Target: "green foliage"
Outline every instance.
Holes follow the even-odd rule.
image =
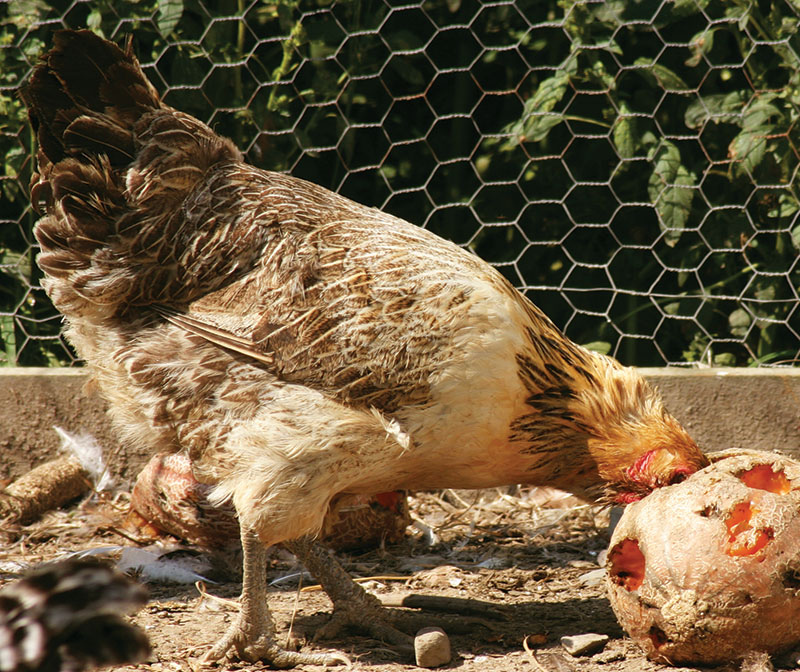
[[[796,358],[800,349],[799,275],[800,201],[794,179],[800,155],[800,68],[797,6],[777,0],[708,0],[580,2],[576,0],[522,0],[512,5],[426,0],[419,8],[376,0],[90,0],[17,0],[0,6],[0,364],[51,365],[74,361],[59,337],[60,320],[41,289],[31,231],[36,218],[26,200],[34,141],[16,91],[59,26],[86,27],[117,41],[130,33],[147,73],[171,105],[195,115],[234,140],[257,166],[287,171],[403,217],[472,248],[522,288],[574,339],[636,365],[700,361],[713,364],[761,364]]]
[[[743,365],[798,357],[797,317],[792,316],[797,303],[799,234],[797,190],[794,183],[800,151],[798,119],[800,60],[797,50],[798,12],[787,3],[734,0],[730,2],[614,2],[591,4],[562,0],[565,27],[572,39],[569,57],[535,84],[526,103],[524,117],[504,127],[509,136],[501,152],[522,143],[533,162],[549,160],[559,124],[570,124],[572,134],[606,135],[588,127],[589,118],[598,125],[609,120],[615,153],[604,172],[583,167],[599,158],[590,152],[567,160],[571,175],[563,174],[561,193],[568,193],[574,175],[597,174],[622,204],[645,201],[654,208],[661,236],[642,225],[639,208],[617,208],[610,226],[624,245],[647,245],[653,252],[638,254],[639,264],[611,266],[615,287],[630,289],[632,302],[619,312],[614,307],[630,302],[615,300],[608,313],[616,329],[600,320],[570,334],[583,342],[612,340],[609,348],[628,363],[658,363],[659,359]],[[659,306],[649,323],[657,328],[653,341],[660,352],[647,356],[651,327],[641,328],[639,318],[655,304]],[[576,268],[569,283],[577,287],[592,285],[594,269]],[[532,183],[525,193],[537,194],[544,175],[531,169],[524,174]],[[645,337],[618,347],[616,330]],[[574,219],[579,224],[602,225],[604,220]],[[664,270],[657,274],[648,273],[653,261]]]

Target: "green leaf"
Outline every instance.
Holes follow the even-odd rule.
[[[750,315],[745,309],[739,308],[730,313],[728,320],[730,333],[739,338],[745,337],[752,320]]]
[[[102,28],[102,13],[97,10],[92,10],[87,17],[86,22],[87,27],[103,37]]]
[[[172,33],[182,15],[184,7],[183,0],[157,0],[157,4],[158,10],[156,20],[160,31],[164,36]]]
[[[607,342],[601,341],[594,341],[589,343],[583,344],[583,347],[591,351],[596,352],[600,354],[607,355],[611,350],[611,344]]]
[[[779,198],[778,207],[773,209],[768,212],[768,217],[791,217],[800,207],[800,205],[795,197],[788,193],[782,193]]]
[[[671,142],[665,140],[649,152],[648,157],[655,164],[648,183],[648,194],[658,213],[660,226],[665,233],[665,241],[671,248],[678,242],[690,214],[695,182],[694,178],[682,164],[678,148]]]
[[[652,60],[646,57],[639,57],[634,63],[634,65],[641,66],[638,72],[648,79],[650,83],[658,86],[666,90],[676,90],[683,91],[691,89],[680,77],[667,67],[657,63],[653,63]]]
[[[15,366],[17,362],[17,348],[15,330],[15,321],[13,315],[0,315],[0,343],[2,346],[0,353],[0,364],[7,366]]]
[[[689,46],[692,51],[693,55],[685,61],[685,65],[692,67],[696,67],[701,61],[704,54],[710,52],[713,47],[715,29],[706,29],[694,35],[689,42]]]
[[[794,246],[797,250],[800,250],[800,224],[796,225],[791,231],[791,236],[792,242]]]
[[[752,6],[750,2],[742,2],[741,0],[737,0],[728,4],[725,13],[725,17],[729,19],[733,19],[737,20],[739,29],[743,30],[749,17]]]
[[[767,146],[767,138],[774,130],[774,125],[767,125],[741,131],[729,144],[728,153],[729,157],[735,162],[734,167],[735,174],[740,175],[745,171],[752,175],[754,170],[763,159]]]
[[[402,79],[416,87],[419,87],[425,84],[425,78],[418,68],[414,67],[407,59],[395,58],[390,61],[390,66]]]
[[[738,125],[742,124],[743,111],[749,97],[749,93],[742,90],[727,93],[711,94],[697,99],[688,106],[685,115],[685,124],[690,128],[699,128],[709,121],[716,123],[734,123]]]
[[[757,286],[754,295],[760,301],[770,301],[776,299],[776,285],[762,280]]]
[[[713,365],[719,367],[732,367],[736,366],[737,362],[736,357],[733,353],[720,353],[713,356]]]
[[[676,23],[681,19],[694,15],[701,11],[709,4],[710,0],[674,0],[674,2],[664,3],[658,13],[657,17],[653,17],[653,24],[657,26],[671,25]]]
[[[774,116],[781,117],[783,112],[771,102],[777,98],[777,94],[771,93],[767,93],[755,96],[746,107],[744,114],[744,119],[742,125],[744,129],[752,129],[756,127],[762,126]]]
[[[44,0],[15,0],[15,2],[8,3],[8,22],[23,30],[38,23],[46,14],[49,10],[48,3]]]
[[[563,120],[563,115],[559,113],[550,113],[563,97],[569,85],[569,76],[565,70],[558,70],[555,75],[542,81],[534,94],[526,103],[522,118],[510,126],[508,130],[511,135],[510,141],[503,146],[507,150],[523,142],[537,142],[543,140],[551,129]]]
[[[519,137],[519,142],[537,142],[542,140],[546,137],[550,130],[563,121],[563,115],[559,113],[547,113],[542,115],[530,116],[526,121],[523,131]]]
[[[421,48],[425,46],[424,41],[417,32],[410,30],[399,30],[391,33],[389,41],[390,47],[395,51],[399,51],[417,49]]]
[[[636,145],[635,139],[636,123],[636,117],[630,116],[630,108],[623,101],[619,106],[620,115],[616,119],[612,132],[612,139],[618,153],[621,158],[630,158],[634,156]]]
[[[31,263],[29,259],[26,260],[26,253],[21,253],[0,247],[0,272],[12,278],[24,287],[30,286],[30,278],[23,273],[22,269]],[[0,291],[5,292],[12,296],[18,296],[18,285],[6,282],[0,283]]]

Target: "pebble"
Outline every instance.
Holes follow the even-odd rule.
[[[417,666],[425,668],[432,668],[447,664],[451,659],[451,648],[449,639],[447,635],[441,628],[435,627],[427,627],[419,630],[416,634],[414,643],[416,662]]]
[[[560,642],[563,648],[572,656],[589,656],[603,649],[609,639],[608,635],[592,633],[578,635],[561,637]]]

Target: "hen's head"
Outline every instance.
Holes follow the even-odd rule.
[[[660,398],[644,379],[630,369],[616,369],[610,372],[612,383],[602,392],[602,406],[591,405],[605,416],[605,422],[598,422],[595,426],[600,428],[595,437],[589,440],[590,450],[596,461],[599,474],[604,483],[604,501],[623,505],[640,499],[657,488],[681,482],[693,473],[708,465],[709,461],[679,422],[664,409]]]
[[[624,505],[639,500],[657,488],[681,482],[695,472],[709,464],[708,460],[681,427],[677,426],[675,432],[659,430],[652,431],[648,428],[642,428],[640,436],[631,440],[632,446],[628,454],[628,460],[616,466],[616,473],[610,473],[606,488],[606,499],[616,504]],[[671,423],[678,424],[670,417],[666,417]]]

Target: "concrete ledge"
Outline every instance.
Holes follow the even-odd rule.
[[[87,389],[88,377],[84,370],[73,368],[31,368],[0,368],[0,480],[13,479],[59,454],[60,439],[52,427],[58,426],[72,433],[91,433],[105,449],[107,461],[113,472],[125,478],[133,478],[146,460],[143,450],[137,454],[136,448],[123,449],[112,431],[106,415],[106,407],[102,400]]]
[[[668,408],[684,425],[706,452],[736,447],[787,452],[800,458],[800,369],[713,369],[647,368],[640,371],[660,389]],[[125,478],[133,478],[147,459],[145,451],[134,446],[121,447],[106,418],[104,403],[86,388],[87,376],[82,369],[0,368],[0,475],[0,479],[13,479],[40,463],[53,457],[58,453],[59,440],[52,426],[57,425],[68,431],[91,433],[106,448],[108,462],[114,472]]]
[[[704,451],[708,452],[730,448],[746,448],[760,450],[778,450],[800,458],[800,369],[782,369],[716,368],[706,369],[644,368],[640,370],[660,391],[667,407],[684,425]]]

